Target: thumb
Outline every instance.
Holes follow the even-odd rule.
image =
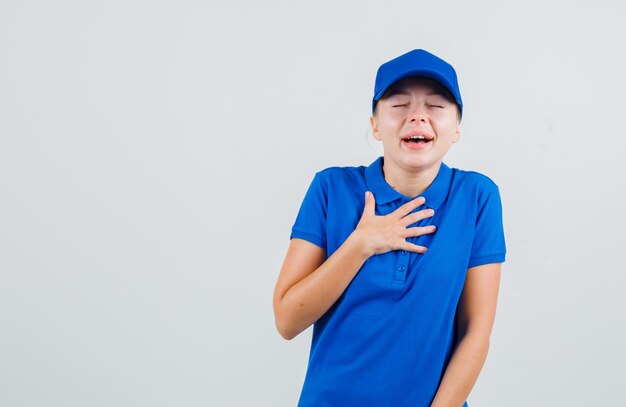
[[[375,199],[373,195],[370,191],[366,191],[365,196],[365,205],[363,213],[363,215],[375,215]]]

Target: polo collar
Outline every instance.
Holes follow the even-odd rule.
[[[365,169],[365,176],[367,187],[374,195],[377,204],[385,204],[403,198],[409,198],[393,189],[386,181],[383,174],[383,157],[380,157]],[[437,210],[445,200],[449,190],[452,177],[452,170],[443,161],[437,175],[429,187],[423,193],[419,195],[425,197],[425,206]]]

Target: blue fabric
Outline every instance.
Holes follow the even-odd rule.
[[[463,112],[463,104],[458,83],[456,72],[450,64],[433,54],[421,49],[417,49],[408,52],[387,62],[380,66],[377,72],[375,83],[374,94],[372,102],[372,112],[373,114],[377,103],[383,95],[386,90],[394,83],[402,79],[409,77],[427,77],[436,80],[449,90],[454,97],[459,109],[461,117]]]
[[[394,251],[370,257],[338,300],[314,325],[308,367],[299,402],[299,407],[350,406],[430,407],[455,346],[454,318],[468,268],[489,263],[504,262],[506,253],[499,190],[494,182],[480,173],[450,168],[443,162],[434,181],[422,195],[426,198],[425,204],[417,209],[433,208],[436,214],[415,224],[421,226],[433,224],[439,227],[435,233],[419,236],[408,241],[430,248],[425,254]],[[386,215],[413,198],[402,195],[389,186],[383,177],[381,157],[368,167],[334,167],[318,172],[309,187],[292,230],[291,238],[300,238],[322,247],[330,257],[356,227],[363,211],[365,191],[371,190],[376,200],[376,214]]]

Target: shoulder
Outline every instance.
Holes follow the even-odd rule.
[[[315,175],[315,179],[322,185],[327,188],[343,187],[347,185],[354,185],[359,183],[359,181],[364,181],[365,177],[365,166],[332,166],[319,171]]]
[[[467,170],[456,168],[451,168],[453,176],[453,184],[456,184],[457,188],[464,190],[466,192],[473,192],[478,195],[489,195],[499,192],[499,188],[496,182],[488,176],[478,171]]]
[[[348,177],[363,176],[366,166],[332,166],[319,171],[315,174],[327,178]]]

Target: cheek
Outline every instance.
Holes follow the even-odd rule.
[[[379,116],[377,122],[376,120],[377,127],[379,132],[384,135],[386,131],[387,132],[396,127],[398,122],[397,118],[394,117],[389,114],[385,114],[384,116],[382,115]]]
[[[401,126],[391,122],[387,122],[383,125],[379,125],[379,135],[382,140],[396,138],[398,133],[400,132]]]
[[[458,126],[458,121],[455,115],[447,114],[443,114],[433,118],[435,119],[433,125],[435,127],[440,131],[446,133],[454,133]]]
[[[404,117],[401,113],[388,113],[383,117],[379,120],[379,128],[391,129],[396,128],[402,124]]]

